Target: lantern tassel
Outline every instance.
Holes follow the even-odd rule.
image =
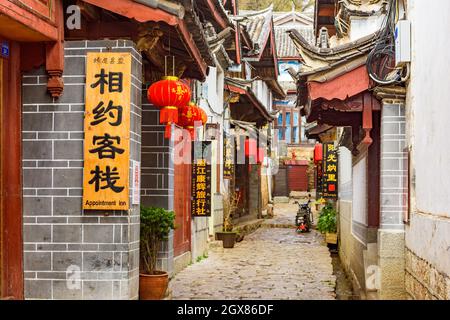
[[[161,109],[160,114],[160,122],[161,124],[178,123],[178,110],[176,107],[168,106]]]
[[[166,125],[165,128],[165,137],[166,139],[170,139],[171,137],[171,132],[172,130],[171,125],[170,123]]]

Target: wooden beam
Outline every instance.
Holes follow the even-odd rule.
[[[0,28],[4,36],[15,40],[26,41],[56,41],[58,38],[58,30],[56,22],[49,19],[43,16],[40,19],[39,14],[32,13],[28,10],[9,1],[0,1],[0,16],[5,16],[0,19]],[[4,34],[6,30],[9,34]],[[12,31],[8,31],[11,27]],[[61,1],[57,1],[58,4]]]
[[[58,30],[58,36],[55,42],[46,44],[46,70],[49,76],[47,84],[47,89],[53,98],[57,98],[61,96],[64,88],[64,84],[62,76],[64,69],[64,24],[63,6],[62,1],[57,1],[55,4],[55,21],[57,22]]]
[[[0,174],[1,192],[0,202],[3,228],[2,233],[2,267],[1,296],[12,297],[16,299],[23,299],[23,271],[22,210],[22,160],[21,156],[22,144],[21,136],[22,126],[21,94],[20,45],[16,42],[10,42],[10,58],[3,61],[2,93],[0,97],[2,110],[0,121],[1,139],[0,143],[1,151],[1,170]]]

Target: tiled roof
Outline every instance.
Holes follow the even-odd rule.
[[[277,48],[277,54],[279,58],[288,57],[294,57],[299,56],[299,54],[294,43],[289,35],[288,31],[293,29],[290,27],[275,27],[275,40]],[[312,45],[315,43],[314,36],[313,28],[312,27],[308,28],[295,28],[303,37],[305,39]]]
[[[250,37],[252,41],[256,46],[256,50],[262,50],[271,29],[270,26],[272,22],[273,12],[273,4],[267,8],[261,11],[240,11],[240,15],[246,18],[244,23],[246,30]]]

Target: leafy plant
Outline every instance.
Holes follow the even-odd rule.
[[[223,215],[224,213],[223,222],[223,231],[226,232],[232,232],[234,226],[232,218],[234,213],[238,206],[239,199],[238,198],[234,192],[232,192],[225,195],[224,194],[223,203]]]
[[[173,211],[168,211],[162,208],[141,206],[140,215],[141,222],[140,223],[140,246],[141,258],[144,264],[144,272],[148,274],[155,274],[158,252],[163,241],[167,241],[170,231],[176,227],[174,226],[175,214]]]
[[[336,216],[336,211],[332,204],[328,203],[322,210],[319,217],[317,225],[317,228],[320,232],[325,233],[336,233],[337,231]]]
[[[321,205],[326,203],[326,200],[323,198],[319,198],[321,199],[317,199],[315,202],[315,204]]]

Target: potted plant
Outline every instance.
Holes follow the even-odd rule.
[[[174,227],[175,213],[161,208],[141,206],[140,215],[140,241],[141,269],[139,281],[140,286],[139,291],[141,300],[158,300],[163,298],[168,286],[168,272],[157,270],[157,259],[159,250],[163,241],[167,241],[170,232]]]
[[[323,209],[323,205],[325,204],[325,199],[321,198],[315,201],[315,205],[316,211],[319,211]]]
[[[232,216],[234,212],[237,207],[238,202],[238,198],[236,197],[235,193],[225,195],[223,199],[223,215],[224,213],[223,222],[223,232],[216,233],[216,238],[223,241],[223,248],[233,248],[236,241],[237,233],[233,231],[234,226],[233,225]]]
[[[322,210],[319,217],[317,225],[317,230],[318,230],[326,235],[326,242],[332,244],[337,244],[337,232],[336,215],[336,211],[334,207],[331,203],[328,203]]]

